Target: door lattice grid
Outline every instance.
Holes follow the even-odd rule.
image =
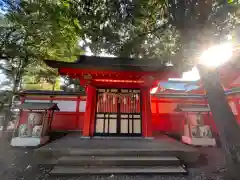
[[[97,102],[96,118],[95,131],[95,135],[115,135],[122,136],[120,135],[133,136],[141,136],[141,124],[140,101],[140,90],[136,89],[98,89]]]

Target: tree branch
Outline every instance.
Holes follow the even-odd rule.
[[[140,38],[149,34],[152,34],[158,31],[158,30],[162,30],[168,27],[169,23],[167,23],[169,22],[165,23],[159,27],[155,28],[150,31],[148,31],[138,35],[137,38]]]

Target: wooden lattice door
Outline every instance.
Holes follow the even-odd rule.
[[[141,136],[141,124],[140,101],[140,90],[136,89],[98,89],[97,98],[96,118],[95,125],[95,135],[110,136]]]

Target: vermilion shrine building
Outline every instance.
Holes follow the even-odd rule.
[[[82,85],[86,87],[86,108],[82,130],[85,137],[98,135],[103,136],[137,136],[152,137],[151,99],[150,94],[150,89],[158,84],[159,79],[167,79],[171,73],[170,69],[162,64],[158,61],[153,61],[141,60],[139,61],[131,59],[115,58],[106,58],[81,56],[77,62],[73,63],[50,61],[46,61],[47,65],[53,68],[58,68],[59,74],[62,75],[67,75],[73,78],[79,78]]]
[[[38,91],[27,91],[20,93],[23,101],[28,102],[50,102],[57,103],[60,110],[59,112],[55,112],[51,126],[51,131],[81,131],[83,136],[87,137],[96,136],[140,136],[148,138],[153,136],[158,133],[164,133],[182,136],[184,129],[184,120],[187,118],[185,113],[175,111],[178,105],[208,105],[203,88],[186,93],[182,92],[178,93],[175,91],[159,89],[154,95],[150,94],[151,88],[158,86],[160,81],[168,81],[168,78],[172,78],[178,76],[171,68],[164,65],[158,61],[140,60],[117,58],[94,57],[80,56],[79,60],[73,63],[54,61],[46,61],[47,65],[53,68],[57,68],[60,75],[66,75],[75,78],[79,78],[81,85],[86,88],[86,93],[74,93]],[[240,121],[239,111],[240,109],[238,91],[233,91],[229,90],[226,92],[231,107],[238,121]],[[209,125],[213,134],[217,134],[217,130],[211,116],[211,112],[203,112],[202,117],[205,125]],[[239,85],[237,77],[236,72],[232,76],[229,72],[228,79],[223,80],[229,88]],[[20,124],[25,122],[28,112],[22,110],[20,120]],[[197,112],[202,111],[200,106],[197,110],[190,110],[189,119]]]

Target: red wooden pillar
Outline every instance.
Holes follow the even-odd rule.
[[[96,113],[97,101],[97,92],[96,87],[93,87],[93,90],[92,97],[93,95],[92,100],[92,111],[91,115],[90,130],[90,136],[93,136],[94,134],[95,123],[96,119],[95,117]]]
[[[141,90],[141,94],[142,108],[141,106],[142,114],[142,133],[144,137],[152,137],[152,120],[151,103],[150,88],[142,88]]]
[[[146,104],[145,102],[146,98],[146,94],[144,89],[143,87],[140,91],[142,92],[140,92],[141,94],[141,106],[142,120],[142,135],[145,137],[147,135],[146,128],[146,113],[145,108],[146,110]]]
[[[93,86],[92,85],[88,85],[87,88],[87,94],[86,105],[86,109],[84,118],[83,131],[83,136],[84,136],[88,137],[92,135],[92,129],[91,127],[94,122],[95,114],[94,110],[95,108],[95,102],[94,104],[96,97],[96,88]]]

